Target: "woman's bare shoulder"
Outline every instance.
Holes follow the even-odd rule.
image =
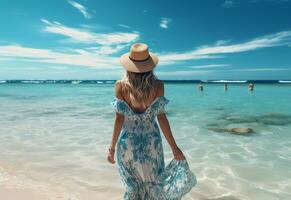
[[[159,79],[155,80],[157,81],[158,87],[162,87],[164,85],[164,81]]]
[[[115,83],[115,96],[120,99],[123,99],[122,92],[121,83],[122,85],[122,80],[117,80]]]
[[[124,81],[121,80],[116,80],[115,85],[119,85]]]

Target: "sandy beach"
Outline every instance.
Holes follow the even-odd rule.
[[[30,178],[31,174],[15,172],[14,166],[5,165],[6,168],[0,167],[0,195],[1,199],[10,200],[97,200],[108,200],[106,199],[115,200],[119,200],[123,198],[123,188],[110,187],[110,185],[85,188],[80,187],[80,183],[76,185],[72,183],[66,186],[61,183],[57,184],[52,184],[52,181],[48,178],[46,182],[43,178],[46,176],[39,175],[38,177],[31,177]],[[204,200],[232,200],[237,199],[230,194],[222,195],[214,195],[210,198],[204,195],[203,193],[211,192],[212,193],[219,193],[219,190],[216,189],[218,185],[213,185],[213,183],[206,181],[208,185],[213,188],[208,187],[203,183],[200,184],[199,189],[194,189],[182,199],[184,200],[191,200],[195,199]],[[103,175],[102,179],[110,179],[113,181],[117,181],[111,177],[107,175]],[[199,179],[203,180],[203,176]]]
[[[70,187],[59,186],[58,184],[53,185],[49,182],[44,182],[40,180],[40,177],[29,177],[20,173],[15,173],[11,167],[5,167],[7,168],[0,167],[0,195],[1,199],[10,200],[77,200],[86,199],[84,200],[106,199],[119,200],[123,193],[123,190],[111,187],[96,187],[92,192],[83,191],[78,188],[78,190],[74,190],[74,188]]]
[[[49,200],[49,195],[41,195],[37,190],[19,189],[15,189],[1,188],[0,190],[0,194],[1,198],[2,198],[6,200],[17,200],[21,199],[26,200]]]

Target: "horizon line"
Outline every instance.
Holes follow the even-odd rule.
[[[5,79],[0,79],[0,84],[19,83],[26,84],[63,84],[61,83],[68,84],[96,84],[94,83],[101,84],[111,84],[121,79],[11,79],[3,80]],[[288,79],[255,79],[245,80],[239,79],[241,80],[227,79],[212,79],[208,80],[190,79],[183,79],[185,80],[177,79],[179,80],[171,79],[159,79],[167,83],[201,83],[199,82],[206,83],[214,84],[229,83],[241,84],[250,83],[291,83],[291,79],[287,80]]]

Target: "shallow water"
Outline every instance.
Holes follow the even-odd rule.
[[[291,199],[291,106],[289,102],[291,98],[291,85],[259,84],[255,86],[255,91],[250,93],[245,84],[229,84],[229,89],[226,93],[221,84],[205,84],[204,93],[198,92],[195,84],[169,84],[165,84],[165,95],[170,101],[166,108],[173,134],[189,162],[192,170],[197,175],[198,185],[183,199]],[[0,165],[7,166],[15,172],[22,174],[44,183],[57,184],[81,199],[83,193],[102,193],[110,188],[119,191],[121,196],[122,186],[116,165],[112,166],[106,163],[107,148],[111,138],[115,114],[110,104],[114,94],[113,84],[0,84]],[[237,127],[253,129],[253,133],[247,136],[233,135],[220,130]],[[165,156],[167,163],[172,157],[169,147],[164,139]]]

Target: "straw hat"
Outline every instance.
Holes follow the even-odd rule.
[[[154,54],[150,52],[149,53],[149,49],[147,45],[143,43],[136,43],[131,46],[130,51],[131,52],[123,54],[120,58],[120,62],[123,67],[128,71],[137,73],[141,73],[150,71],[157,65],[158,61],[158,57]]]

